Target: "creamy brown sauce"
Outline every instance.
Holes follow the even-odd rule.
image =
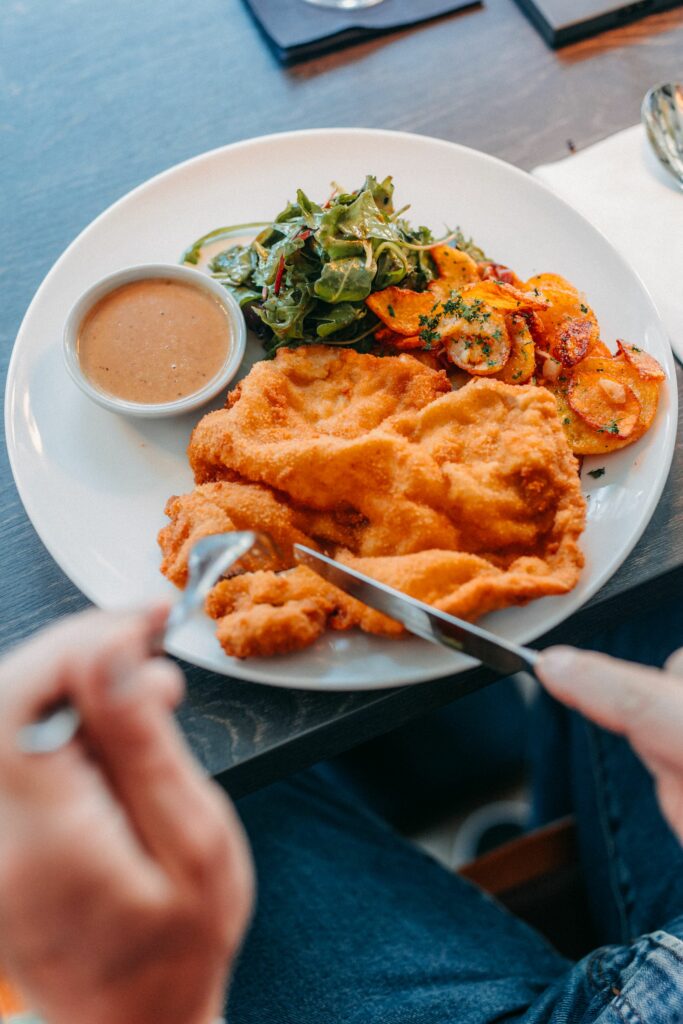
[[[173,401],[197,392],[216,376],[223,365],[232,343],[232,328],[226,312],[217,299],[201,288],[177,280],[150,278],[129,283],[104,296],[88,313],[81,324],[78,340],[78,356],[83,372],[96,387],[107,393],[132,402],[157,404]]]

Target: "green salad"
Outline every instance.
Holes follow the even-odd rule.
[[[409,207],[394,210],[392,177],[380,181],[370,175],[355,192],[345,192],[337,187],[322,206],[312,201],[301,189],[271,223],[260,222],[216,229],[195,242],[181,257],[184,263],[198,264],[203,247],[225,236],[253,228],[262,228],[249,245],[234,245],[215,255],[208,264],[210,274],[232,292],[245,312],[248,324],[262,336],[268,355],[280,348],[311,344],[344,345],[368,352],[374,345],[373,333],[381,323],[364,303],[370,293],[395,285],[422,292],[437,274],[428,251],[435,245],[453,241],[476,259],[486,259],[483,253],[456,230],[437,240],[425,226],[413,227],[403,216]]]

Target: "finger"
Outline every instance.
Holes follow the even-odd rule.
[[[73,798],[96,785],[97,776],[83,743],[84,735],[87,731],[87,716],[80,705],[83,692],[89,688],[96,691],[107,685],[112,673],[122,673],[147,658],[149,644],[167,615],[166,607],[155,607],[140,613],[105,613],[94,609],[62,621],[38,634],[33,640],[19,648],[0,663],[0,770],[4,794],[48,804]],[[79,707],[84,724],[77,741],[49,755],[37,757],[28,756],[19,749],[17,738],[22,727],[39,717],[52,705],[66,699]]]
[[[64,699],[78,700],[78,693],[90,673],[110,660],[115,670],[124,673],[137,663],[147,658],[168,612],[167,605],[157,605],[141,612],[107,613],[94,609],[65,619],[46,629],[5,657],[0,664],[0,745],[8,745],[21,726],[35,719],[48,707]]]
[[[214,872],[227,870],[230,857],[230,829],[240,850],[241,832],[222,795],[207,780],[189,751],[172,717],[155,696],[160,692],[180,692],[182,673],[173,663],[159,659],[140,666],[123,684],[87,691],[83,696],[83,707],[88,721],[88,736],[95,747],[96,755],[141,842],[150,854],[170,875],[209,880]]]
[[[672,673],[676,675],[683,676],[683,647],[672,653],[667,660],[664,666],[665,671]]]
[[[683,688],[678,680],[658,670],[615,659],[601,654],[585,652],[566,647],[557,647],[542,653],[537,668],[539,677],[548,691],[559,700],[580,712],[602,727],[626,736],[641,753],[670,763],[683,763]]]

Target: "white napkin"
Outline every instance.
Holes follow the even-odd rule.
[[[649,147],[644,128],[638,124],[559,162],[538,167],[532,173],[548,185],[602,231],[639,274],[653,297],[668,333],[674,352],[683,363],[683,194],[672,177],[661,166]]]

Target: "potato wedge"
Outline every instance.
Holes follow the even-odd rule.
[[[617,342],[619,353],[629,364],[633,366],[640,377],[646,380],[662,381],[666,379],[666,375],[658,361],[648,353],[637,347],[618,340]]]

